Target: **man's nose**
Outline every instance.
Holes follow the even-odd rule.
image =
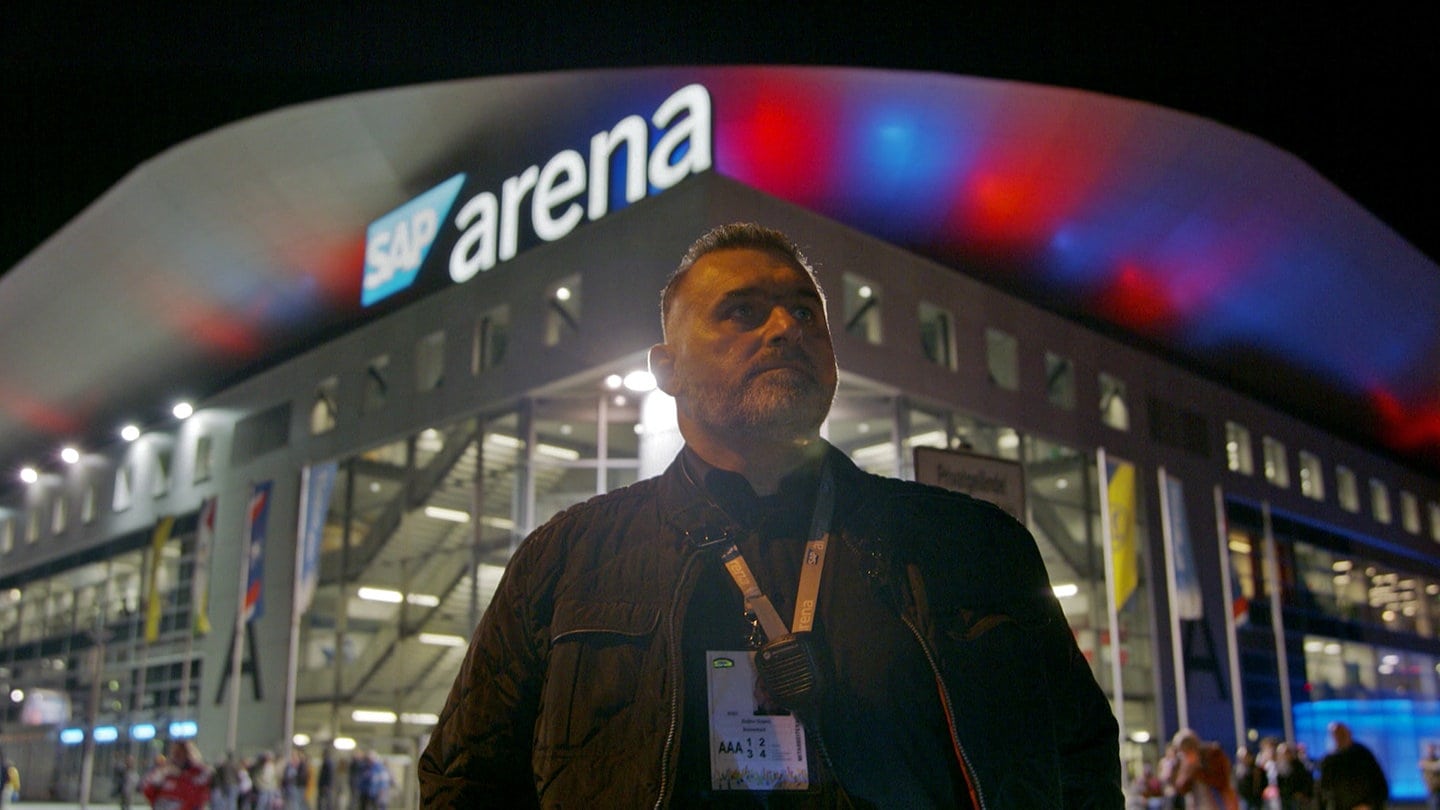
[[[803,334],[803,326],[800,320],[786,307],[777,305],[771,311],[770,316],[766,324],[766,340],[772,342],[782,341],[797,342]]]

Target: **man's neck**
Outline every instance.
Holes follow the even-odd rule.
[[[708,435],[692,435],[685,435],[687,446],[710,466],[736,473],[744,477],[758,496],[771,495],[778,491],[781,480],[787,475],[804,465],[820,441],[818,437],[804,438],[786,442],[722,441]]]

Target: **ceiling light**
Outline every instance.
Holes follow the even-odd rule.
[[[459,635],[422,632],[418,634],[417,638],[421,643],[438,646],[457,647],[464,647],[467,643],[466,639]]]
[[[37,482],[39,477],[38,471],[33,467],[28,466],[21,469],[19,476],[21,481],[26,484],[33,484]]]
[[[357,743],[355,739],[348,737],[336,737],[333,742],[333,746],[336,750],[347,751],[353,750],[357,747]]]
[[[436,519],[458,523],[467,523],[471,520],[469,513],[465,511],[435,506],[426,506],[423,513],[428,517]]]
[[[394,590],[370,587],[360,587],[357,592],[358,597],[365,600],[397,604],[402,602],[404,598],[401,592]]]
[[[439,715],[432,713],[402,713],[400,716],[401,721],[408,724],[419,725],[434,725],[438,723]]]
[[[655,378],[650,372],[641,370],[631,372],[625,376],[623,382],[625,387],[630,390],[636,392],[647,392],[655,389],[657,384]]]
[[[621,387],[624,381],[621,375],[617,374],[610,374],[605,378],[604,383],[605,387],[611,390],[617,389]]]
[[[1052,590],[1057,598],[1066,598],[1078,595],[1078,585],[1074,583],[1063,583],[1052,586]]]
[[[351,716],[353,721],[368,723],[394,723],[398,718],[396,713],[386,710],[376,710],[354,709]]]
[[[132,424],[128,424],[121,428],[120,435],[125,442],[132,442],[139,438],[141,434],[140,428],[136,425]]]
[[[60,457],[64,463],[73,465],[80,460],[80,454],[79,450],[72,446],[67,446],[61,449]]]
[[[182,401],[174,405],[172,412],[175,417],[183,421],[193,415],[194,411],[193,406],[188,402]]]
[[[426,607],[436,607],[441,603],[438,595],[418,593],[412,593],[405,596],[405,601],[411,604]]]

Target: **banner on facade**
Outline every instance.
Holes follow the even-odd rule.
[[[254,485],[247,512],[245,536],[248,540],[248,570],[242,605],[242,620],[247,623],[263,617],[263,578],[265,545],[267,533],[268,517],[273,482],[268,481]]]
[[[171,536],[175,518],[171,516],[163,516],[158,521],[152,533],[151,551],[149,565],[144,633],[143,637],[146,644],[158,640],[163,610],[159,581],[165,548]]]
[[[208,613],[208,600],[210,559],[214,545],[215,519],[218,496],[211,496],[203,501],[199,513],[191,583],[192,631],[197,635],[207,635],[211,629]]]
[[[919,482],[965,493],[982,500],[993,502],[1021,522],[1025,522],[1025,491],[1022,466],[1019,462],[961,451],[930,447],[914,447],[915,480]]]
[[[1203,603],[1193,545],[1189,532],[1184,500],[1183,485],[1179,479],[1167,473],[1164,477],[1170,535],[1173,553],[1172,567],[1175,585],[1174,608],[1179,618],[1191,620],[1202,618]]]
[[[1138,545],[1136,535],[1136,491],[1135,466],[1131,463],[1110,458],[1106,460],[1107,490],[1107,501],[1111,532],[1111,544],[1114,576],[1112,591],[1116,611],[1121,610],[1138,586]]]
[[[303,614],[308,608],[318,584],[320,558],[323,536],[339,464],[332,461],[306,467],[302,473],[300,524],[298,528],[297,558],[296,563],[297,579],[295,609],[296,615]]]

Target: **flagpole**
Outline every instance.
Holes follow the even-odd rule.
[[[237,751],[239,706],[243,648],[243,634],[245,630],[245,604],[249,570],[249,558],[251,551],[252,514],[254,497],[254,485],[251,481],[245,508],[244,530],[240,541],[236,606],[231,655],[230,687],[226,744],[227,753]]]
[[[304,587],[306,542],[306,528],[310,497],[310,482],[312,475],[312,466],[306,465],[301,472],[298,513],[299,517],[295,540],[295,555],[286,672],[282,733],[286,746],[293,744],[296,694],[298,686],[299,635],[302,616],[301,594]]]
[[[1099,495],[1102,552],[1104,566],[1108,632],[1110,637],[1110,648],[1113,707],[1122,740],[1126,737],[1126,726],[1119,623],[1118,614],[1119,610],[1114,592],[1115,568],[1109,492],[1109,475],[1105,450],[1097,447],[1096,456],[1099,478]]]
[[[1228,666],[1232,687],[1232,709],[1236,741],[1246,740],[1242,674],[1240,667],[1235,603],[1236,595],[1233,590],[1233,577],[1228,535],[1228,522],[1222,487],[1217,484],[1214,489],[1215,512],[1222,577],[1221,582],[1226,608],[1224,612],[1226,633]]]

